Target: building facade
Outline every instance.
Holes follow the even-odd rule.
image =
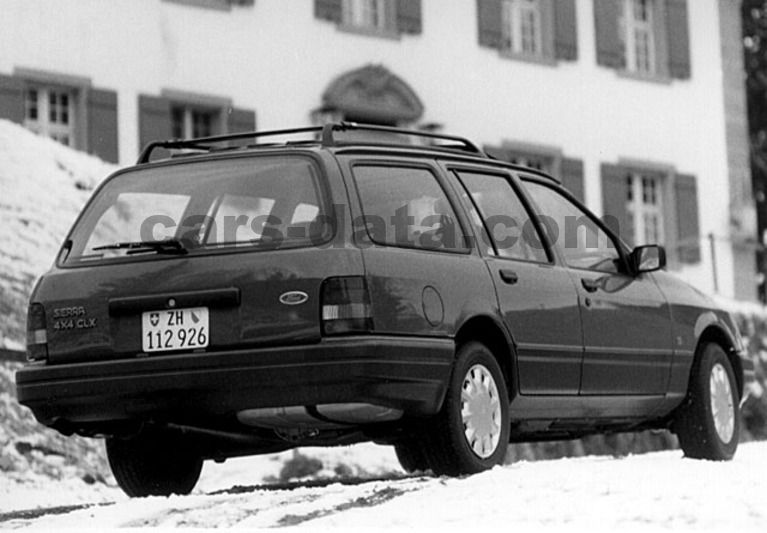
[[[670,268],[705,291],[748,300],[756,299],[755,220],[749,166],[739,2],[727,0],[112,0],[107,5],[99,0],[4,0],[0,31],[0,116],[110,161],[132,164],[142,145],[152,139],[290,127],[339,119],[441,130],[469,137],[495,157],[551,171],[593,210],[617,220],[622,237],[634,244],[658,242],[667,246]]]

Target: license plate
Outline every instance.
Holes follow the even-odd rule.
[[[142,348],[144,352],[154,352],[187,349],[203,348],[209,345],[209,311],[207,307],[198,307],[196,308],[188,308],[146,312],[142,313]]]

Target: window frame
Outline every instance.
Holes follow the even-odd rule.
[[[378,246],[388,248],[394,248],[421,252],[463,255],[471,255],[476,246],[469,244],[469,235],[473,235],[473,231],[467,231],[467,222],[464,218],[463,206],[454,195],[454,191],[449,187],[441,170],[437,167],[425,162],[381,159],[356,159],[349,162],[347,167],[349,171],[351,186],[354,190],[349,193],[354,196],[356,201],[356,209],[363,218],[367,216],[365,211],[364,204],[355,175],[355,168],[361,167],[402,168],[406,169],[423,170],[429,172],[444,195],[455,217],[456,230],[461,233],[456,235],[456,247],[451,249],[445,248],[428,248],[415,245],[411,246],[386,242],[380,242],[374,239],[370,232],[367,224],[365,224],[365,235],[367,235],[368,243],[364,243],[365,246]],[[351,233],[356,236],[362,229],[354,226]]]
[[[70,142],[68,146],[77,150],[86,151],[90,149],[89,142],[89,127],[88,92],[93,89],[91,78],[56,72],[19,67],[14,67],[12,76],[19,79],[23,86],[22,120],[21,124],[27,127],[27,91],[31,89],[44,90],[48,95],[50,90],[68,92],[70,99],[70,114],[69,118],[72,125],[70,136]],[[46,101],[45,107],[47,112],[48,105]],[[45,137],[51,138],[46,132]],[[38,117],[40,112],[38,103]]]
[[[346,32],[376,37],[380,37],[399,40],[401,36],[400,32],[397,26],[397,2],[393,0],[341,0],[341,18],[337,25],[338,29]],[[363,10],[365,4],[373,3],[377,6],[376,11],[382,11],[382,15],[381,19],[383,23],[377,26],[359,23],[353,19],[360,18],[360,13],[355,13],[355,9]]]
[[[538,37],[535,42],[538,48],[534,53],[514,48],[515,30],[521,30],[523,25],[521,20],[517,20],[511,16],[516,12],[518,14],[525,10],[517,7],[519,2],[525,0],[501,0],[501,40],[499,48],[499,55],[509,59],[549,66],[556,66],[558,62],[555,51],[555,4],[556,0],[536,0],[538,18],[537,23]],[[511,40],[510,46],[506,46],[509,39]],[[514,26],[513,30],[509,25]]]
[[[175,136],[175,114],[177,110],[181,110],[184,116],[183,133],[194,133],[193,117],[194,113],[202,113],[210,115],[212,119],[210,134],[215,136],[228,133],[227,110],[234,107],[230,98],[195,93],[165,88],[160,91],[160,97],[169,100],[169,116],[170,122],[169,127],[171,136]],[[194,135],[183,138],[194,138]]]
[[[519,166],[523,166],[555,176],[560,175],[564,154],[562,149],[558,147],[547,145],[507,140],[503,140],[499,145],[484,145],[483,149],[490,152],[497,158],[504,162]],[[539,168],[522,163],[510,161],[512,157],[529,159],[536,159],[543,160],[549,164],[549,168]]]
[[[660,244],[667,251],[668,270],[677,271],[686,266],[701,264],[702,258],[690,261],[680,258],[685,247],[690,246],[689,242],[680,241],[679,232],[680,224],[680,214],[677,210],[678,194],[678,181],[680,177],[691,176],[695,177],[697,186],[700,187],[700,180],[698,176],[680,171],[674,164],[657,161],[638,159],[627,157],[620,157],[612,162],[605,163],[622,172],[624,178],[627,173],[638,174],[647,174],[657,178],[660,184],[660,190],[663,197],[661,215],[663,219],[663,238],[661,242],[652,244]],[[696,225],[698,233],[698,243],[694,246],[701,250],[702,245],[703,231],[700,226],[701,220],[700,215],[702,207],[699,191],[696,196],[698,219]],[[603,174],[599,179],[604,179]]]
[[[544,14],[540,0],[502,0],[502,32],[503,38],[502,49],[509,53],[522,56],[543,57],[544,52],[543,41],[544,27],[543,22]],[[534,32],[532,38],[533,50],[525,50],[525,22],[532,24]],[[525,20],[526,16],[531,13],[534,15],[534,20]],[[534,5],[526,5],[525,1],[533,1]]]
[[[557,184],[543,178],[528,174],[521,173],[517,176],[525,189],[525,194],[530,197],[530,204],[539,210],[533,210],[533,215],[542,227],[543,223],[539,217],[540,207],[535,202],[526,187],[526,183],[534,183],[554,191],[574,205],[598,227],[612,242],[618,254],[619,265],[616,273],[608,271],[570,265],[565,258],[565,254],[558,243],[552,243],[547,232],[543,230],[543,235],[549,247],[554,250],[560,264],[569,269],[579,271],[599,273],[607,275],[618,275],[633,276],[629,259],[630,251],[625,243],[609,229],[605,223],[585,206],[566,189]]]
[[[24,93],[24,119],[23,126],[36,134],[52,139],[66,146],[73,148],[79,148],[79,131],[83,128],[79,120],[80,92],[75,88],[53,83],[30,82],[25,82]],[[54,94],[67,96],[67,122],[66,127],[57,123],[53,123],[50,118],[51,108],[50,97]],[[29,96],[33,90],[36,94],[36,110],[37,118],[33,120],[28,115],[30,101]],[[66,136],[67,142],[63,142],[60,136]]]
[[[670,54],[668,40],[666,0],[645,0],[652,3],[648,22],[635,21],[635,2],[640,0],[620,0],[620,10],[617,22],[618,26],[618,35],[623,48],[623,67],[616,71],[622,77],[665,84],[670,84],[673,80],[669,71]],[[637,63],[637,51],[636,34],[629,35],[629,29],[636,30],[638,26],[647,26],[643,29],[648,32],[648,60],[651,64],[649,70],[639,70]]]
[[[626,168],[627,188],[630,187],[631,199],[627,198],[626,205],[627,216],[630,217],[633,230],[632,240],[637,246],[641,244],[645,245],[654,244],[665,246],[668,240],[668,233],[665,214],[667,198],[666,176],[657,171]],[[659,218],[658,237],[654,242],[647,241],[647,228],[645,219],[648,214]],[[654,184],[654,193],[657,201],[653,203],[648,203],[644,200],[645,192],[644,188],[645,180],[651,180]],[[631,185],[627,184],[630,178]]]
[[[626,70],[635,74],[645,76],[656,76],[660,57],[656,46],[657,34],[657,27],[656,20],[660,14],[659,4],[654,0],[623,0],[623,13],[619,23],[623,38],[625,52]],[[641,32],[645,36],[646,42],[646,68],[640,68],[639,40],[637,35]],[[638,2],[648,2],[643,6],[646,13],[646,20],[638,19],[636,15],[639,8]]]
[[[521,190],[520,186],[513,175],[500,169],[492,169],[464,166],[450,165],[449,169],[465,194],[465,201],[470,204],[470,210],[476,213],[480,223],[481,236],[477,236],[489,245],[493,253],[489,255],[495,259],[515,261],[537,265],[545,265],[550,266],[556,264],[556,255],[553,251],[550,243],[541,226],[541,222],[532,209],[532,205],[526,195]],[[472,173],[495,177],[506,182],[515,196],[516,196],[525,212],[533,224],[537,235],[542,245],[547,261],[540,261],[502,255],[498,252],[498,247],[480,208],[460,174],[462,172],[468,174]]]
[[[173,101],[171,104],[171,125],[172,137],[186,139],[211,136],[224,133],[221,118],[222,110],[214,108],[209,108],[197,105]],[[211,118],[208,126],[209,132],[201,134],[195,134],[195,115]],[[176,131],[176,113],[181,113],[180,136]]]

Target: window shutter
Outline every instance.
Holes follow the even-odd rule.
[[[255,111],[237,108],[229,108],[227,115],[227,132],[230,133],[251,132],[256,130],[256,116]]]
[[[577,60],[578,54],[576,9],[575,0],[553,0],[554,14],[554,49],[556,59],[571,61]]]
[[[616,69],[625,69],[625,52],[623,43],[620,37],[618,23],[622,8],[622,3],[618,0],[594,0],[597,58],[597,64]]]
[[[256,131],[256,116],[255,111],[251,110],[236,108],[230,108],[227,113],[227,133],[234,133],[251,132]],[[251,139],[246,139],[241,141],[233,141],[229,143],[232,146],[252,144],[255,140]]]
[[[11,76],[0,75],[0,118],[6,119],[19,124],[24,123],[24,83],[21,79]]]
[[[167,98],[156,97],[145,95],[139,95],[139,139],[140,149],[143,149],[150,141],[169,139],[172,134],[172,129],[170,107],[170,102]],[[162,157],[167,156],[167,152],[159,149],[152,153]]]
[[[106,162],[118,163],[118,127],[117,104],[117,93],[114,91],[94,89],[88,89],[86,94],[87,138],[87,153],[94,154]]]
[[[342,0],[315,0],[314,5],[314,9],[315,17],[319,19],[331,21],[337,23],[342,23]]]
[[[616,165],[601,164],[601,174],[604,221],[611,230],[622,238],[629,246],[633,245],[633,235],[627,235],[626,233],[629,227],[628,218],[628,214],[626,208],[627,194],[626,187],[626,170]]]
[[[701,260],[700,239],[698,216],[698,203],[696,178],[691,175],[676,175],[674,179],[674,188],[677,223],[677,238],[678,258],[683,263],[696,263]]]
[[[503,35],[502,34],[502,0],[477,0],[478,37],[480,46],[500,49],[502,46]]]
[[[421,0],[397,0],[396,7],[397,28],[400,33],[413,34],[420,34],[422,30]]]
[[[578,159],[562,158],[560,166],[562,185],[576,197],[579,201],[584,202],[584,176],[583,161]]]
[[[666,0],[666,11],[668,54],[668,66],[670,75],[674,78],[683,79],[687,79],[691,77],[691,65],[689,35],[689,26],[687,6],[686,0]]]

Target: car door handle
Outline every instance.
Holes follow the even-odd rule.
[[[583,287],[587,292],[592,293],[597,291],[600,285],[599,279],[594,279],[582,278],[581,283]]]
[[[514,271],[507,269],[501,269],[499,272],[501,279],[506,283],[512,285],[518,283],[518,275]]]

